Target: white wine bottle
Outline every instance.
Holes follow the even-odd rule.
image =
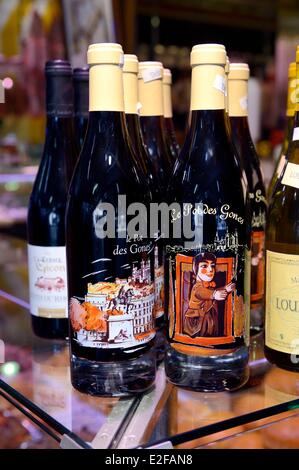
[[[286,122],[286,127],[284,133],[284,137],[279,157],[271,180],[267,191],[267,195],[269,202],[270,202],[275,191],[277,183],[280,178],[286,162],[288,151],[289,145],[292,140],[292,136],[293,130],[295,109],[296,69],[296,63],[292,62],[289,66],[288,73],[288,92],[287,99]]]
[[[279,367],[299,372],[299,202],[299,121],[299,89],[297,84],[293,133],[288,152],[288,161],[284,168],[281,179],[277,184],[269,209],[266,233],[266,312],[265,335],[265,354],[267,359]],[[298,85],[299,79],[299,46],[297,46],[296,59],[297,68],[296,73]]]

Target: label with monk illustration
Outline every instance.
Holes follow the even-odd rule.
[[[32,315],[48,318],[67,318],[68,307],[67,290],[66,252],[65,246],[59,247],[42,247],[28,244],[28,250],[29,291],[30,293],[30,310]]]
[[[155,298],[155,286],[151,278],[151,272],[150,259],[134,262],[129,273],[127,278],[115,278],[114,282],[105,282],[87,283],[86,298],[72,297],[70,301],[70,319],[73,332],[73,338],[80,346],[105,349],[116,348],[128,348],[147,343],[155,336],[154,316]],[[112,260],[104,259],[105,263]]]
[[[237,230],[230,234],[227,230],[222,233],[218,231],[213,242],[203,245],[198,249],[185,248],[178,245],[165,247],[169,263],[169,306],[168,310],[169,326],[169,335],[171,340],[181,344],[180,349],[188,351],[188,346],[196,346],[219,349],[231,349],[242,343],[247,342],[248,335],[246,331],[249,327],[248,316],[249,305],[245,297],[246,273],[245,267],[247,247],[240,244]]]

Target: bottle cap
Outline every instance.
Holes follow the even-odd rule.
[[[226,51],[224,45],[218,44],[201,44],[193,46],[191,53],[191,66],[206,64],[220,65],[223,66],[226,64]]]
[[[139,79],[143,79],[144,83],[146,83],[155,80],[162,79],[163,77],[163,65],[161,62],[153,61],[147,61],[143,62],[139,62],[139,70],[138,77]]]
[[[229,80],[248,80],[250,75],[250,70],[248,64],[244,63],[230,63],[230,69],[228,77]]]
[[[172,83],[172,74],[170,69],[166,68],[164,68],[163,71],[163,84],[166,85],[171,85]]]
[[[73,71],[73,77],[75,81],[81,81],[88,82],[89,80],[89,69],[88,67],[85,67],[81,68],[75,68]]]
[[[138,72],[138,59],[136,55],[132,54],[124,54],[124,61],[123,72],[126,73],[133,73],[137,74]]]
[[[288,72],[288,77],[289,79],[293,79],[296,78],[296,64],[295,62],[291,62],[289,65]]]
[[[123,50],[121,45],[116,43],[98,43],[90,45],[88,48],[87,57],[88,64],[92,65],[101,64],[109,64],[123,66],[124,58]]]
[[[51,60],[46,62],[45,67],[45,71],[46,75],[67,75],[71,76],[72,74],[72,70],[70,62],[66,60],[58,59],[54,59],[56,60]]]

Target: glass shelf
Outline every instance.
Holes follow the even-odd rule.
[[[0,242],[0,335],[5,347],[5,361],[0,367],[0,395],[45,433],[59,441],[61,447],[125,448],[146,447],[184,448],[221,446],[223,441],[234,443],[233,436],[247,434],[253,429],[262,428],[291,415],[299,413],[299,374],[280,370],[270,365],[263,356],[263,339],[261,335],[251,339],[250,379],[246,387],[236,392],[200,393],[180,389],[168,383],[165,377],[163,365],[159,366],[155,387],[151,392],[141,396],[125,399],[92,397],[80,393],[71,387],[70,378],[68,342],[45,340],[35,337],[31,330],[28,300],[26,257],[26,244],[22,241],[1,235]]]

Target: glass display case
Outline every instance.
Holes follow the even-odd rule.
[[[13,447],[70,448],[96,448],[113,449],[136,448],[256,448],[299,447],[299,374],[284,371],[270,365],[263,356],[263,336],[255,336],[251,341],[250,379],[245,388],[234,392],[200,393],[177,388],[166,381],[162,363],[158,368],[155,386],[149,393],[130,398],[101,398],[81,394],[73,388],[70,381],[68,342],[45,340],[35,337],[31,330],[28,299],[26,246],[25,242],[6,236],[0,236],[0,331],[2,360],[0,366],[0,421],[12,419],[5,429],[16,426],[24,437],[20,443],[17,439]]]

